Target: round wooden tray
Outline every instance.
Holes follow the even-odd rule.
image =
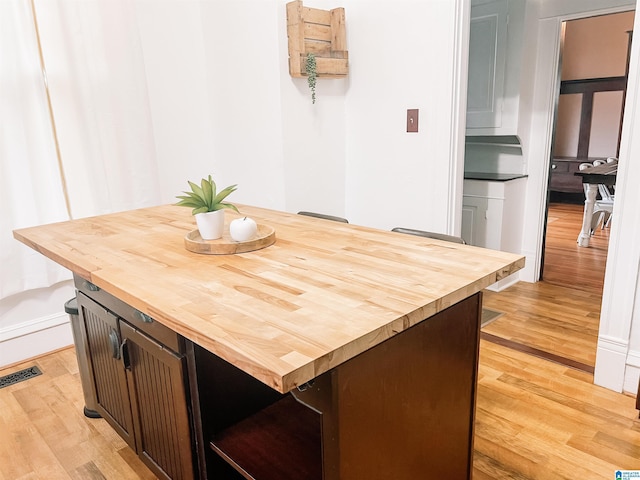
[[[258,229],[256,236],[250,240],[242,242],[237,242],[231,239],[229,232],[229,227],[227,223],[223,235],[220,239],[212,240],[203,240],[200,235],[197,229],[189,232],[184,238],[185,248],[190,251],[201,254],[223,255],[243,253],[261,249],[271,245],[275,242],[276,238],[274,228],[266,225],[260,224],[257,225]]]

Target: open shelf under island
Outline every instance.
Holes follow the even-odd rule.
[[[79,296],[80,314],[88,340],[87,352],[98,410],[160,478],[356,480],[360,479],[471,478],[481,290],[521,268],[525,260],[517,255],[241,205],[240,212],[276,229],[277,243],[261,250],[235,255],[199,255],[183,248],[183,236],[194,228],[192,218],[180,207],[161,206],[14,231],[14,237],[73,271]]]

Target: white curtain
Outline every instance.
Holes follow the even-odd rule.
[[[65,168],[72,215],[76,218],[153,205],[160,202],[155,149],[144,60],[134,2],[130,0],[36,0],[35,5],[63,163]]]
[[[12,238],[12,229],[59,221],[68,219],[48,111],[31,10],[28,1],[0,0],[0,299],[30,289],[48,286],[71,277],[69,272]]]
[[[129,0],[36,0],[35,7],[55,124],[72,217],[76,218],[153,205],[160,203],[155,151],[143,54],[140,44],[134,3]],[[0,138],[0,215],[0,298],[34,288],[49,286],[70,276],[67,271],[56,266],[12,238],[12,229],[68,219],[41,71],[30,0],[0,0],[0,71],[1,77],[0,110],[2,118]]]

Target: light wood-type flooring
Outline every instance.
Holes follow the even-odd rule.
[[[531,353],[557,356],[566,363],[592,373],[594,368],[605,267],[610,229],[598,229],[592,237],[589,247],[579,247],[576,240],[581,228],[583,206],[567,204],[551,204],[549,209],[546,239],[543,281],[534,284],[522,282],[499,293],[485,291],[484,306],[506,314],[483,328],[483,334],[486,339],[498,338],[508,340],[503,344],[527,347]]]
[[[591,237],[589,247],[579,247],[576,241],[582,225],[583,206],[570,204],[551,204],[548,215],[543,276],[544,281],[553,284],[569,286],[576,289],[602,294],[604,275],[609,238],[610,228],[598,228]]]
[[[475,433],[474,479],[555,480],[615,479],[615,469],[640,470],[640,422],[633,397],[613,392],[593,385],[593,375],[587,371],[594,363],[601,290],[592,281],[581,283],[581,268],[563,280],[561,270],[553,277],[553,262],[585,265],[583,254],[595,255],[599,248],[595,242],[593,250],[573,248],[579,229],[570,231],[574,206],[553,207],[551,225],[566,226],[563,234],[548,230],[546,272],[552,278],[535,284],[520,283],[500,293],[485,292],[485,306],[505,313],[484,328],[481,343]],[[155,478],[103,419],[86,419],[81,412],[84,404],[73,347],[0,371],[0,376],[35,365],[43,371],[42,375],[0,390],[0,480],[35,479],[97,479],[118,480]],[[567,236],[565,243],[558,239]]]

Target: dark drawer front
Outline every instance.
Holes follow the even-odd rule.
[[[136,328],[142,331],[165,346],[177,353],[185,353],[184,342],[182,337],[172,330],[150,317],[125,303],[107,292],[78,276],[74,274],[74,282],[77,289],[104,307],[131,324]]]
[[[553,163],[553,172],[556,173],[565,173],[569,171],[569,162],[555,161]]]
[[[579,167],[582,162],[572,162],[568,164],[568,169],[569,173],[573,174],[576,172],[580,171]]]

